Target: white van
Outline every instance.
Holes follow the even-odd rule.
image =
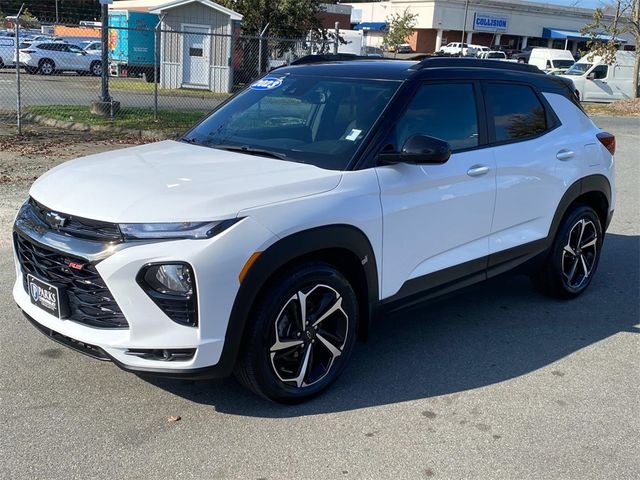
[[[576,62],[570,50],[565,50],[546,48],[532,48],[528,63],[536,66],[540,69],[548,73],[562,73],[572,66]]]
[[[576,62],[563,76],[572,80],[581,101],[609,102],[630,98],[634,87],[637,87],[638,78],[634,83],[632,78],[635,58],[633,51],[619,51],[616,55],[615,63],[608,65],[602,61],[601,57],[588,54]]]

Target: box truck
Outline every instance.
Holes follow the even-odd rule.
[[[109,35],[108,46],[109,50],[110,72],[111,76],[126,77],[143,77],[149,82],[153,82],[158,72],[159,58],[154,69],[155,28],[159,20],[157,15],[144,12],[121,10],[109,10]]]

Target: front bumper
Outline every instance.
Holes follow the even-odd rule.
[[[225,365],[222,359],[234,302],[240,286],[238,275],[246,261],[262,242],[267,242],[273,235],[252,219],[245,219],[217,236],[207,240],[181,240],[146,243],[119,244],[105,254],[88,254],[80,239],[65,243],[56,232],[37,233],[16,225],[16,230],[31,241],[65,254],[88,259],[92,262],[127,320],[128,328],[98,328],[53,316],[31,303],[30,297],[24,287],[22,271],[16,255],[16,280],[13,290],[14,298],[20,308],[33,324],[50,338],[93,357],[112,361],[127,371],[194,378],[227,376],[234,365]],[[193,267],[198,297],[198,316],[200,320],[197,327],[185,326],[172,321],[153,301],[136,282],[137,273],[148,263],[184,261]],[[193,356],[187,359],[164,360],[147,358],[133,353],[140,350],[166,350],[195,350]],[[235,354],[225,353],[225,359],[235,359]]]

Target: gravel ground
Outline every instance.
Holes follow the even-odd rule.
[[[301,406],[288,407],[267,403],[242,389],[234,381],[193,383],[163,380],[147,381],[61,347],[36,332],[22,317],[9,296],[14,273],[8,240],[11,221],[33,178],[59,161],[85,152],[122,146],[77,135],[45,133],[39,138],[61,143],[29,154],[0,147],[0,171],[9,178],[0,184],[0,305],[3,327],[0,337],[0,404],[2,413],[0,443],[0,479],[152,478],[241,479],[312,478],[376,479],[382,478],[637,479],[640,468],[640,371],[637,366],[640,352],[640,180],[640,120],[600,117],[596,123],[617,135],[618,207],[606,241],[598,273],[588,292],[573,302],[552,301],[535,294],[525,277],[500,278],[420,309],[389,318],[375,326],[369,342],[358,345],[351,364],[336,386],[322,397]]]

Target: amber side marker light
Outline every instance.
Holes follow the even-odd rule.
[[[607,150],[613,155],[615,154],[616,144],[616,140],[614,135],[607,132],[601,132],[596,135],[598,139]]]
[[[242,284],[251,267],[261,254],[263,252],[254,252],[249,258],[247,261],[239,274],[239,282]]]

